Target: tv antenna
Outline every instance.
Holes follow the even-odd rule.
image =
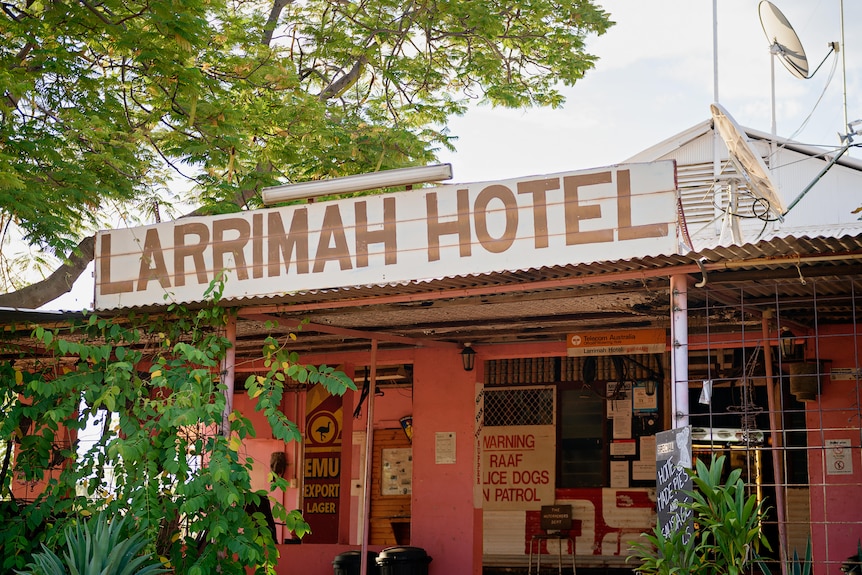
[[[753,208],[754,216],[766,222],[776,220],[783,221],[783,216],[786,211],[777,189],[771,178],[769,171],[760,155],[754,150],[744,132],[729,113],[719,103],[714,103],[710,106],[714,127],[726,145],[731,162],[745,183],[755,202]],[[724,227],[729,227],[732,239],[736,244],[742,240],[737,220],[738,190],[736,181],[731,181],[728,197],[728,205],[725,211]]]
[[[814,71],[810,73],[807,56],[800,40],[794,29],[782,12],[768,0],[762,0],[759,4],[759,14],[762,27],[767,38],[770,43],[771,63],[771,94],[772,116],[772,134],[776,136],[775,71],[774,61],[776,57],[780,59],[785,68],[794,76],[800,79],[809,79],[813,77],[830,55],[840,50],[838,42],[831,42],[829,51]]]
[[[749,190],[755,198],[755,216],[767,222],[776,219],[782,222],[787,214],[839,160],[849,149],[861,145],[854,143],[854,137],[862,134],[862,120],[857,120],[849,123],[847,133],[841,136],[842,146],[836,151],[814,179],[804,188],[790,204],[785,207],[771,178],[769,170],[761,157],[752,147],[744,132],[729,113],[718,102],[710,105],[715,128],[725,143],[732,163],[746,183]],[[732,182],[726,217],[735,215],[735,207],[737,203],[736,182]],[[740,236],[737,224],[734,219],[730,224],[733,241],[738,243]]]

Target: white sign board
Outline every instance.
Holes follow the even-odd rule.
[[[831,381],[855,381],[862,380],[862,368],[854,367],[832,367],[829,374]]]
[[[224,299],[285,296],[297,291],[402,282],[676,253],[676,169],[673,160],[653,163],[620,165],[575,172],[482,183],[444,186],[387,194],[213,216],[187,218],[151,226],[98,232],[96,239],[96,309],[198,302],[214,278],[225,273]]]
[[[538,425],[534,426],[505,426],[483,427],[482,444],[481,489],[484,509],[535,509],[542,505],[553,504],[554,498],[556,429],[554,425]]]
[[[832,439],[825,441],[825,445],[826,469],[827,475],[853,475],[853,467],[851,443],[850,439]]]

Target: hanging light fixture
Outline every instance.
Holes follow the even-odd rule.
[[[804,344],[797,343],[796,335],[787,327],[782,327],[779,342],[779,346],[782,359],[786,361],[803,359]]]
[[[656,381],[652,379],[649,379],[644,382],[646,396],[653,396],[656,392],[656,385],[657,385]]]
[[[464,348],[461,352],[461,356],[464,370],[468,372],[473,370],[475,365],[475,357],[476,353],[474,349],[472,348],[472,344],[468,342],[464,344]]]

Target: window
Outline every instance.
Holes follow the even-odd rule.
[[[586,487],[602,487],[606,485],[605,436],[606,423],[604,399],[583,387],[567,386],[560,389],[559,437],[557,487],[563,488]]]

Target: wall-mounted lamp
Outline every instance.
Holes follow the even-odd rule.
[[[644,381],[645,392],[647,396],[651,396],[655,395],[656,391],[656,385],[657,385],[655,380],[650,379]]]
[[[476,351],[471,347],[472,343],[465,343],[461,355],[464,370],[468,372],[474,370]]]
[[[343,194],[392,187],[447,180],[452,178],[452,169],[451,164],[438,164],[433,165],[380,171],[324,180],[317,180],[264,188],[262,192],[263,204],[268,205],[288,201],[322,196]]]
[[[782,359],[787,361],[792,360],[802,360],[804,357],[804,343],[797,343],[796,335],[787,327],[782,327],[779,340],[779,347]]]

